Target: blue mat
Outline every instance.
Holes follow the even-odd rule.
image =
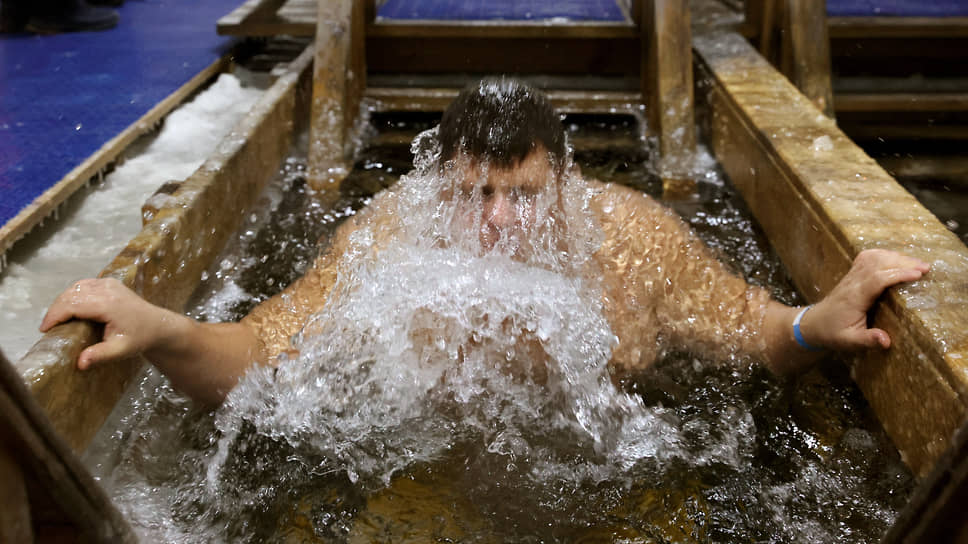
[[[614,0],[409,0],[388,0],[378,11],[378,16],[389,19],[417,20],[421,19],[432,20],[538,20],[559,19],[577,21],[625,21],[625,16]]]
[[[895,16],[918,17],[939,17],[968,16],[968,0],[827,0],[827,13],[831,16]]]
[[[0,34],[0,164],[0,225],[4,224],[85,159],[227,51],[232,39],[215,34],[215,21],[239,5],[240,0],[127,0],[118,10],[122,19],[117,27],[108,31],[40,36],[26,34]]]

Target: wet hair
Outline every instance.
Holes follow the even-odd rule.
[[[443,114],[439,129],[439,139],[441,146],[441,164],[455,157],[460,150],[474,158],[487,161],[500,167],[509,168],[519,163],[540,145],[550,152],[556,167],[560,170],[564,165],[566,152],[565,135],[560,119],[545,94],[516,79],[503,77],[485,79],[461,91]]]

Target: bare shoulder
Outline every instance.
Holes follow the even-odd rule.
[[[353,234],[359,231],[363,226],[387,217],[396,217],[394,213],[380,213],[396,205],[396,197],[392,191],[384,191],[375,195],[369,204],[347,219],[329,235],[319,239],[320,246],[324,248],[305,272],[282,291],[255,307],[241,322],[253,330],[262,342],[267,354],[273,356],[291,347],[290,339],[303,325],[308,317],[322,308],[338,277],[338,266],[343,255],[351,247]]]
[[[636,224],[651,218],[659,219],[668,213],[668,209],[643,192],[623,185],[612,183],[605,183],[595,180],[587,180],[594,193],[591,205],[593,211],[597,214],[604,225],[613,224],[621,225],[626,224],[635,219]]]
[[[342,254],[349,246],[352,235],[366,225],[381,227],[377,230],[387,230],[385,223],[397,221],[399,216],[395,213],[399,200],[399,195],[391,189],[386,189],[374,195],[370,202],[340,224],[332,234],[320,240],[321,246],[328,248],[320,256],[317,262],[324,259],[328,256]]]

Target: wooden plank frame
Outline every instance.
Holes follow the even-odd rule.
[[[4,542],[62,541],[78,541],[109,544],[137,543],[136,535],[104,492],[55,430],[13,366],[0,354],[0,452],[0,472],[3,482],[0,486],[5,492],[3,513],[0,517],[0,539]]]
[[[829,33],[831,38],[968,38],[968,17],[896,17],[881,16],[877,17],[828,17]]]
[[[825,1],[816,0],[748,0],[745,5],[746,29],[750,36],[755,36],[760,54],[778,66],[802,93],[811,99],[820,110],[830,117],[834,117],[834,105],[831,75],[830,45]]]
[[[784,70],[798,89],[812,101],[826,116],[834,117],[834,103],[831,76],[831,60],[825,2],[816,0],[785,0],[783,31],[785,56],[790,56],[783,62],[788,68]]]
[[[2,446],[0,450],[0,491],[5,500],[5,507],[0,510],[0,542],[34,542],[31,511],[24,472],[20,465],[11,452],[7,451],[8,446]],[[4,435],[4,444],[9,444],[11,440]],[[6,435],[9,431],[0,431],[2,434]]]
[[[246,209],[255,201],[283,158],[289,153],[292,138],[308,115],[313,50],[311,46],[290,64],[290,68],[263,96],[250,112],[225,138],[213,154],[188,178],[173,191],[168,204],[157,210],[143,229],[99,275],[116,278],[153,304],[180,311],[199,282],[202,274],[240,223]],[[100,366],[81,372],[75,366],[79,352],[97,340],[99,333],[89,321],[72,321],[56,327],[44,335],[17,364],[34,395],[58,431],[76,452],[83,451],[143,363],[142,358]]]
[[[642,43],[641,66],[642,88],[650,129],[657,139],[660,162],[660,173],[664,181],[664,191],[667,195],[689,193],[694,190],[694,182],[688,179],[696,146],[693,73],[691,47],[691,23],[688,3],[679,0],[653,0],[644,2],[640,11],[642,19],[640,34]]]
[[[374,22],[361,1],[319,1],[309,160],[309,183],[316,189],[332,194],[348,171],[352,152],[352,133],[359,116],[360,99],[364,94],[382,99],[377,102],[382,108],[439,109],[450,93],[440,89],[384,89],[373,92],[366,89],[366,73],[388,71],[431,73],[472,71],[524,73],[627,73],[631,70],[623,64],[637,57],[619,52],[638,49],[639,103],[644,102],[651,132],[656,136],[664,177],[670,180],[688,178],[696,144],[689,8],[681,0],[638,0],[632,14],[639,24],[617,23],[549,25],[525,23]],[[569,99],[561,101],[567,105],[601,105],[616,97],[595,98],[596,92],[572,92]],[[604,55],[600,49],[588,50],[589,43],[619,49]],[[636,98],[626,92],[624,98]]]
[[[314,30],[311,22],[307,21],[307,14],[315,15],[315,4],[311,2],[287,2],[283,0],[246,0],[242,5],[219,19],[216,24],[216,30],[219,35],[250,36],[266,37],[282,34],[293,36],[312,36]],[[305,4],[309,4],[310,10],[303,9]]]
[[[451,88],[373,87],[365,90],[364,96],[373,110],[379,112],[395,111],[399,112],[410,111],[418,112],[431,111],[443,111],[458,94],[458,89]],[[643,107],[641,94],[637,92],[607,91],[598,91],[591,93],[580,91],[559,91],[553,90],[546,93],[557,112],[564,113],[579,113],[620,114],[641,115]]]
[[[310,186],[323,194],[336,195],[341,181],[350,172],[352,155],[352,134],[359,116],[361,98],[366,85],[364,17],[367,12],[360,0],[319,0],[318,8],[311,110],[308,179]]]
[[[961,543],[968,542],[968,518],[964,514],[964,506],[968,500],[968,425],[963,425],[955,435],[952,446],[929,474],[923,478],[894,524],[884,536],[880,544]]]
[[[801,292],[811,301],[818,300],[836,284],[860,250],[877,247],[896,250],[924,259],[933,265],[928,277],[917,284],[890,290],[877,306],[874,323],[889,332],[895,343],[889,351],[868,351],[855,359],[852,374],[906,463],[918,474],[926,474],[949,444],[952,435],[968,415],[968,274],[968,248],[805,98],[738,34],[708,29],[694,39],[698,70],[710,82],[706,99],[711,110],[709,131],[713,150],[734,184],[739,188]]]
[[[955,121],[950,125],[935,127],[931,115],[938,113],[950,114],[964,111],[968,104],[968,93],[961,89],[945,92],[940,88],[932,88],[931,82],[940,80],[942,86],[950,84],[944,80],[961,75],[954,66],[960,66],[968,38],[968,17],[826,16],[824,2],[816,0],[747,0],[745,10],[747,35],[758,39],[761,53],[769,59],[827,114],[841,113],[846,115],[841,126],[855,139],[965,139],[968,135],[964,121]],[[917,93],[913,90],[891,92],[879,85],[875,77],[865,89],[839,90],[834,97],[831,81],[832,64],[836,66],[841,79],[849,73],[867,74],[883,72],[896,77],[907,77],[913,74],[927,74],[923,92]],[[774,26],[781,29],[782,43],[780,55],[772,55]],[[894,117],[897,112],[925,114],[898,122]],[[779,3],[781,17],[776,17],[773,8]],[[861,118],[853,114],[858,112],[869,113]]]

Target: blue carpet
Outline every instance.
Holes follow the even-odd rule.
[[[378,11],[378,16],[382,18],[412,20],[418,19],[441,20],[544,20],[556,18],[578,21],[624,21],[625,17],[615,0],[558,0],[554,1],[542,0],[388,0]]]
[[[933,17],[968,16],[968,0],[827,0],[827,13],[831,16],[882,16]]]
[[[122,19],[116,28],[106,31],[41,36],[26,34],[0,34],[0,216],[1,226],[94,152],[228,50],[232,39],[215,35],[215,22],[240,4],[240,0],[128,0],[118,10]]]

